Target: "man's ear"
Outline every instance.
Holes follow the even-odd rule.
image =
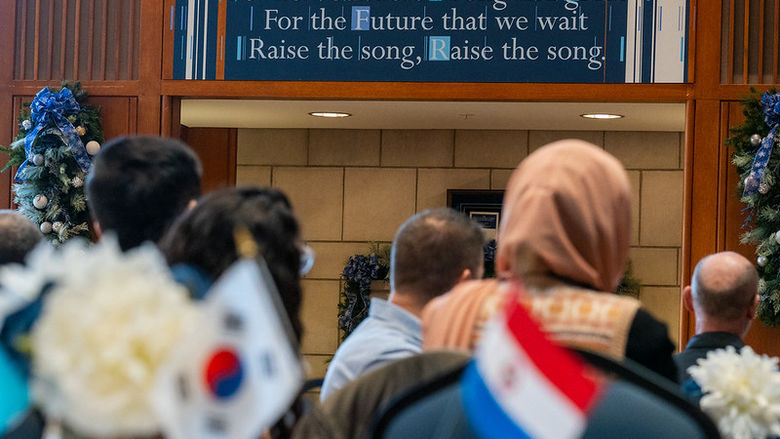
[[[747,317],[752,320],[756,315],[759,302],[760,299],[758,294],[756,294],[754,298],[753,302],[748,311],[748,313]]]
[[[691,286],[685,286],[683,292],[683,304],[687,311],[694,312],[693,302],[692,295],[692,291]]]
[[[188,204],[186,210],[190,210],[194,208],[197,204],[197,200],[195,199],[191,199]]]
[[[461,282],[469,280],[474,279],[472,272],[470,269],[467,268],[463,270],[459,279],[459,282]]]

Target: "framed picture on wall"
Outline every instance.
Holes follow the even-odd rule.
[[[485,232],[487,240],[494,240],[500,223],[504,190],[479,190],[457,189],[447,189],[447,205],[452,208],[467,215],[481,226]]]

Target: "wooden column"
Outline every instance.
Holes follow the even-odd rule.
[[[14,128],[16,121],[16,116],[13,110],[13,97],[10,85],[13,79],[15,62],[17,58],[14,52],[15,36],[16,2],[8,2],[0,18],[0,55],[5,61],[0,64],[0,144],[8,145],[14,134]],[[0,208],[11,208],[11,172],[0,173]],[[0,159],[0,167],[4,166],[7,161],[7,156],[3,155]]]

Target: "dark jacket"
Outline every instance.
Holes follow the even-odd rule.
[[[686,370],[691,366],[696,365],[698,359],[706,357],[707,353],[713,350],[724,348],[728,346],[733,346],[738,349],[743,347],[744,343],[738,335],[726,332],[705,332],[694,336],[689,341],[685,350],[674,356],[674,360],[677,366],[678,372],[678,380],[680,384],[684,383],[691,377]]]

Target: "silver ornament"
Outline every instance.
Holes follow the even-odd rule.
[[[765,183],[760,183],[758,191],[762,194],[767,194],[769,191],[769,185]]]
[[[77,176],[73,178],[72,183],[73,187],[74,187],[78,188],[83,186],[84,183],[82,179],[78,176]]]
[[[753,146],[758,146],[762,141],[762,137],[758,134],[754,134],[750,136],[750,141]]]
[[[91,140],[85,145],[85,147],[89,155],[96,155],[99,151],[101,147],[101,146],[97,141]]]
[[[775,240],[780,244],[780,231],[776,232],[775,236]]]
[[[34,207],[40,210],[46,208],[46,207],[48,203],[48,199],[45,195],[39,194],[34,197],[33,203]]]
[[[32,124],[30,120],[25,120],[22,122],[22,126],[24,130],[30,130],[30,129],[32,126]]]
[[[33,157],[33,164],[37,166],[40,166],[44,164],[44,156],[41,154],[35,154]]]
[[[757,258],[757,262],[760,267],[762,267],[766,266],[768,262],[768,258],[764,256],[760,256]]]
[[[51,232],[52,230],[52,224],[49,222],[47,221],[40,224],[40,231],[45,234],[47,234]]]
[[[52,225],[52,229],[55,233],[59,233],[63,226],[63,223],[59,221],[55,221]]]

